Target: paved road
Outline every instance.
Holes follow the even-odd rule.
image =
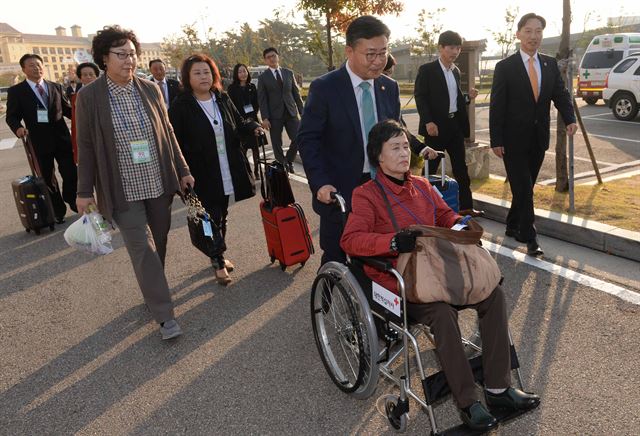
[[[233,284],[226,289],[215,284],[209,262],[189,245],[183,206],[175,202],[166,269],[184,336],[173,342],[162,342],[148,312],[144,309],[120,235],[115,235],[115,252],[103,258],[91,257],[68,248],[61,237],[66,224],[38,237],[24,232],[16,216],[9,188],[10,181],[28,171],[21,149],[0,151],[0,201],[7,206],[0,210],[0,382],[0,434],[279,434],[391,434],[384,419],[376,410],[377,397],[395,391],[387,382],[380,382],[377,392],[369,400],[357,401],[339,392],[329,381],[315,348],[309,316],[309,291],[320,257],[315,254],[303,269],[292,268],[283,273],[267,260],[256,198],[230,206],[229,257],[237,264]],[[602,292],[616,285],[636,293],[640,291],[639,264],[543,237],[548,262],[569,269],[563,277],[522,261],[522,247],[516,250],[512,240],[502,240],[502,226],[485,220],[488,245],[505,253],[496,257],[505,275],[510,322],[528,388],[543,395],[541,408],[502,428],[495,434],[637,434],[640,423],[637,389],[640,384],[637,353],[640,342],[640,306]],[[294,182],[294,192],[307,211],[313,234],[317,241],[318,220],[311,210],[307,186]],[[428,428],[427,416],[412,404],[409,434],[424,434]],[[435,411],[443,427],[458,421],[450,399]],[[590,287],[577,280],[583,274],[602,280]],[[470,314],[463,314],[464,329],[468,331],[474,322]]]

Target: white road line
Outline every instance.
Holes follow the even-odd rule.
[[[640,170],[635,170],[633,171],[627,172],[615,175],[608,177],[602,179],[603,183],[617,180],[629,178],[638,175],[640,175]],[[591,186],[595,185],[598,183],[596,178],[596,180],[594,180],[582,183],[578,183],[578,185]]]
[[[483,246],[489,250],[498,254],[527,264],[578,283],[617,297],[633,304],[640,305],[640,293],[634,292],[614,284],[610,283],[604,281],[552,263],[532,257],[520,252],[489,241],[483,240]]]
[[[515,250],[507,248],[489,241],[483,240],[483,246],[489,250],[504,256],[527,264],[578,283],[609,294],[636,305],[640,305],[640,294],[621,287],[561,266],[556,265],[546,261],[533,258]],[[308,184],[307,178],[293,174],[290,178],[301,183]]]

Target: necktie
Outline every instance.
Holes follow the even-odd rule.
[[[537,102],[539,97],[538,78],[536,70],[534,66],[534,58],[530,56],[528,63],[528,71],[532,89],[535,101]]]
[[[283,81],[280,74],[278,69],[276,69],[275,72],[276,79],[278,83],[281,88],[283,87]]]
[[[362,121],[364,126],[365,138],[365,146],[366,144],[366,137],[368,137],[369,132],[375,123],[375,113],[373,101],[370,88],[371,86],[369,82],[364,81],[359,84],[359,86],[362,90],[361,111]]]
[[[43,102],[46,102],[47,100],[46,92],[45,92],[44,88],[39,84],[41,83],[36,83],[36,85],[35,86],[41,97]]]
[[[165,105],[168,107],[168,99],[166,95],[166,87],[164,81],[160,81],[162,82],[158,82]]]

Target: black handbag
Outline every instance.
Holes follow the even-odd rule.
[[[192,245],[204,254],[211,258],[221,255],[226,249],[226,244],[220,229],[211,219],[210,214],[205,210],[197,196],[190,186],[188,191],[183,197],[187,210],[187,222]]]
[[[257,143],[262,149],[262,157],[260,160],[260,167],[261,190],[262,196],[266,203],[269,203],[270,207],[285,207],[295,202],[287,171],[283,164],[277,161],[269,162],[267,160],[265,148],[266,136],[262,135],[256,139]],[[264,165],[264,174],[261,166]]]

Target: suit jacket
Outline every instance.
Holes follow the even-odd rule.
[[[170,121],[175,130],[175,134],[183,154],[196,181],[194,189],[205,207],[210,210],[225,197],[214,131],[208,118],[196,100],[191,93],[182,93],[173,102],[169,110]],[[226,93],[215,92],[216,100],[222,116],[225,136],[226,152],[233,184],[235,201],[239,201],[255,195],[255,184],[250,167],[240,144],[239,133],[251,134],[259,125],[256,121],[244,121]]]
[[[258,101],[262,119],[282,119],[287,115],[291,117],[296,117],[303,112],[303,104],[300,95],[298,86],[292,70],[280,67],[280,71],[283,82],[282,88],[278,83],[270,69],[265,70],[258,78]]]
[[[113,211],[128,211],[115,146],[115,137],[108,91],[107,75],[105,74],[85,87],[76,97],[76,110],[78,157],[78,198],[91,198],[95,187],[99,211],[111,222]],[[165,194],[172,194],[180,189],[179,179],[190,174],[189,170],[176,139],[158,86],[150,81],[133,76],[133,83],[142,99],[143,107],[153,126],[162,180]]]
[[[447,85],[444,73],[438,60],[420,66],[416,79],[414,92],[419,118],[419,133],[424,136],[426,145],[445,145],[440,143],[449,139],[453,134],[448,121],[449,107],[449,97]],[[460,73],[458,68],[454,66],[453,71],[457,86],[457,113],[456,120],[464,137],[469,137],[470,129],[464,94],[460,87]],[[433,122],[438,126],[439,137],[432,137],[427,134],[426,123]]]
[[[576,123],[571,96],[565,87],[556,59],[542,54],[538,54],[541,68],[541,83],[538,101],[535,101],[528,74],[519,51],[498,63],[495,68],[491,94],[490,115],[489,119],[491,147],[505,147],[505,151],[526,152],[533,147],[538,147],[544,150],[548,150],[550,135],[550,104],[552,100],[566,124]]]
[[[180,83],[176,80],[168,78],[166,78],[168,92],[169,98],[169,108],[173,102],[180,92]],[[152,76],[151,81],[157,84],[158,83]]]
[[[71,137],[64,117],[71,118],[71,105],[61,85],[47,80],[44,81],[48,89],[48,99],[47,106],[49,123],[37,123],[37,109],[44,107],[26,80],[9,88],[7,98],[6,122],[15,134],[18,128],[23,127],[28,129],[31,139],[37,152],[52,153],[58,146],[71,147]]]
[[[364,148],[359,111],[353,86],[345,65],[316,79],[311,83],[302,118],[296,139],[313,198],[314,210],[320,215],[329,214],[337,209],[333,206],[320,203],[316,198],[317,189],[325,185],[334,185],[350,205],[352,191],[360,182],[364,161]],[[378,121],[389,119],[400,121],[400,109],[399,88],[397,82],[385,76],[381,76],[373,81]]]

